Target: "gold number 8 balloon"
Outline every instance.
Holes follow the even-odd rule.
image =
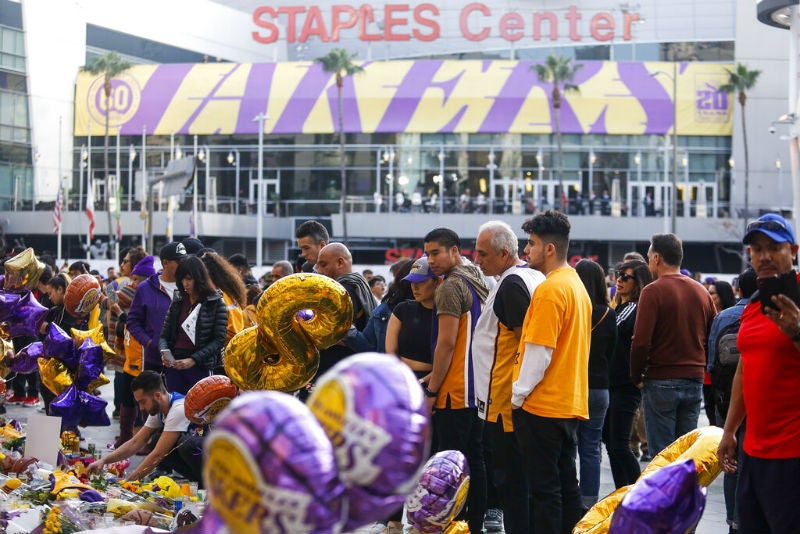
[[[225,371],[233,383],[243,390],[276,390],[286,392],[296,391],[309,383],[317,372],[319,365],[319,349],[328,348],[343,338],[351,325],[353,312],[352,302],[345,288],[332,279],[318,274],[294,274],[276,281],[262,294],[257,306],[258,325],[241,331],[232,338],[225,349],[224,363]]]

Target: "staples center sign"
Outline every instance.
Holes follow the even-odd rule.
[[[269,44],[285,38],[288,43],[303,43],[312,38],[335,43],[342,39],[355,37],[364,42],[387,41],[437,41],[441,36],[441,22],[444,17],[437,5],[431,3],[407,4],[383,4],[382,12],[369,4],[352,5],[338,4],[323,12],[319,6],[259,6],[253,12],[253,23],[259,28],[252,32],[253,39],[260,43]],[[630,42],[632,32],[631,25],[641,19],[639,13],[621,12],[616,16],[608,11],[583,12],[576,4],[557,11],[514,11],[494,12],[484,3],[475,2],[464,5],[458,12],[460,36],[469,41],[479,42],[492,37],[499,37],[509,42],[526,41],[555,41],[568,40],[578,42],[587,39],[598,42],[605,42],[620,39]]]

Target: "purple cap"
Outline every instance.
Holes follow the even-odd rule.
[[[680,274],[691,277],[692,275],[690,271],[687,269],[683,268],[681,269],[680,270]]]
[[[743,244],[748,244],[756,232],[760,232],[768,237],[772,240],[779,243],[786,242],[794,245],[795,239],[792,227],[782,216],[774,213],[770,213],[762,216],[757,220],[748,225],[743,240]]]
[[[154,258],[151,254],[143,258],[137,262],[131,272],[132,275],[138,275],[143,276],[148,278],[156,274],[156,271],[154,267]]]
[[[424,256],[414,261],[410,273],[402,279],[414,283],[419,283],[430,279],[437,278],[437,276],[431,269],[427,261],[427,257]]]

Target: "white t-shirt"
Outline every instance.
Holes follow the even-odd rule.
[[[184,413],[184,398],[173,401],[165,420],[159,415],[149,415],[145,423],[145,426],[152,429],[164,431],[186,432],[190,424]]]
[[[177,282],[167,282],[162,279],[164,278],[159,277],[159,281],[164,289],[165,289],[171,300],[174,293],[177,288]]]

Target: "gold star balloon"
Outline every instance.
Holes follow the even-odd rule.
[[[52,358],[39,358],[38,363],[42,383],[55,395],[59,395],[73,383],[73,379],[68,370],[60,361]]]
[[[27,249],[5,262],[5,274],[4,289],[18,291],[31,290],[35,288],[39,279],[45,268],[45,264],[39,261],[36,257],[32,248]]]
[[[74,328],[70,329],[70,334],[74,341],[76,348],[79,348],[87,338],[92,340],[97,345],[102,346],[104,357],[106,360],[117,355],[115,351],[107,344],[103,330],[102,324],[94,328],[86,331],[80,330]]]

